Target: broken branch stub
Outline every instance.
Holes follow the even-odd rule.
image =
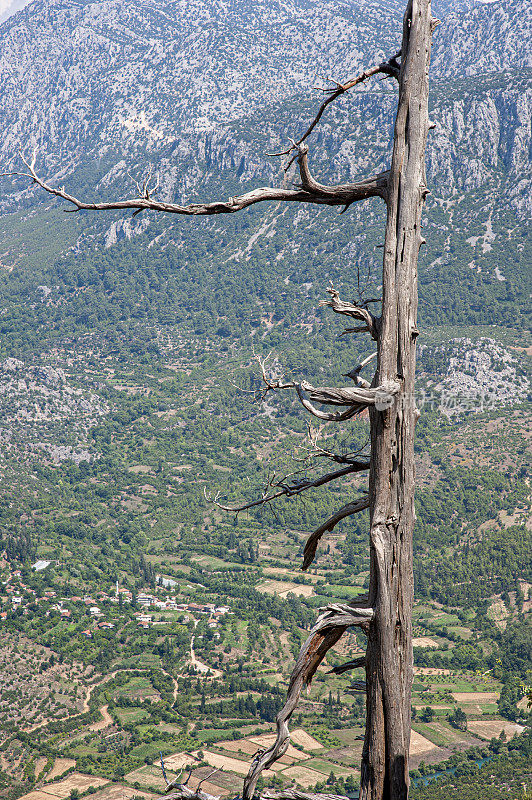
[[[343,674],[348,671],[358,668],[365,667],[366,663],[366,656],[361,656],[356,658],[337,666],[333,667],[328,673],[339,675]]]

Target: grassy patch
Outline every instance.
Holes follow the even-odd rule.
[[[122,725],[127,724],[132,722],[135,723],[139,722],[148,716],[147,710],[139,708],[125,709],[120,708],[116,709],[116,713]]]
[[[416,723],[411,727],[434,744],[438,746],[446,746],[450,740],[440,730],[436,730],[426,723]]]

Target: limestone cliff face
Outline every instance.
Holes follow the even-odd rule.
[[[466,12],[461,8],[449,7],[449,14],[445,16],[437,36],[433,64],[433,75],[437,77],[450,75],[461,76],[483,75],[489,73],[515,69],[532,68],[531,34],[532,28],[532,5],[521,0],[511,0],[507,3],[503,0],[471,4]]]
[[[8,131],[0,146],[5,158],[21,139],[27,138],[51,151],[59,146],[78,153],[97,144],[119,143],[129,147],[156,146],[173,141],[178,133],[213,130],[222,123],[237,119],[271,102],[307,92],[309,87],[329,76],[341,79],[397,47],[400,0],[384,3],[364,1],[337,3],[330,0],[231,0],[184,0],[177,2],[110,0],[95,2],[63,0],[37,0],[1,27],[2,56],[0,60],[1,114]]]
[[[16,163],[18,150],[37,147],[43,172],[87,194],[96,183],[100,196],[132,192],[128,171],[139,175],[149,163],[160,173],[160,196],[184,201],[213,194],[233,194],[259,182],[275,183],[281,180],[278,163],[264,155],[301,130],[323,96],[311,87],[326,85],[327,78],[344,79],[396,50],[400,35],[403,0],[176,0],[172,2],[157,0],[36,0],[0,27],[0,166]],[[452,251],[450,231],[463,242],[482,239],[484,250],[504,244],[504,226],[529,219],[532,212],[532,40],[530,0],[510,0],[449,2],[440,0],[434,10],[441,20],[434,37],[431,112],[435,127],[429,139],[428,170],[432,194],[434,242],[429,261]],[[395,95],[388,83],[372,82],[328,111],[311,143],[311,166],[324,181],[359,176],[388,165]],[[131,222],[92,221],[93,228],[107,245],[145,230],[152,218]],[[34,195],[9,181],[2,182],[0,208],[6,211],[36,202]],[[348,248],[356,263],[363,250],[364,233]],[[301,215],[298,224],[312,226],[314,218]]]

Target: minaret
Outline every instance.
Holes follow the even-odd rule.
[[[116,584],[115,595],[118,599],[119,595],[119,584],[117,579]]]

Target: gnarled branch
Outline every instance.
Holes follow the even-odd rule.
[[[312,480],[306,478],[298,479],[290,479],[286,476],[278,480],[272,481],[267,484],[271,487],[275,486],[279,487],[277,491],[267,492],[259,499],[237,506],[228,506],[218,502],[217,497],[211,499],[204,490],[206,500],[213,503],[224,511],[238,513],[251,508],[266,504],[282,496],[291,497],[297,496],[310,489],[319,487],[347,475],[369,469],[369,461],[354,461],[348,466],[334,472],[328,473]]]
[[[320,426],[314,430],[308,421],[307,423],[310,446],[308,449],[308,455],[303,458],[293,456],[293,460],[301,462],[319,458],[326,458],[338,464],[353,464],[357,463],[357,457],[363,455],[369,440],[357,450],[344,453],[336,453],[318,444],[319,438],[324,426]]]
[[[302,405],[314,416],[327,421],[341,421],[351,418],[369,406],[375,406],[379,408],[387,408],[392,405],[394,396],[401,390],[398,382],[390,381],[384,385],[373,388],[354,387],[315,387],[306,381],[297,382],[269,378],[266,373],[266,366],[265,361],[258,358],[263,380],[266,386],[266,391],[262,394],[263,398],[268,391],[274,391],[286,389],[295,389]],[[323,405],[342,406],[348,406],[347,410],[340,412],[325,412],[315,406],[316,402]],[[309,394],[309,398],[305,397],[305,393]]]
[[[285,753],[288,747],[290,734],[289,733],[288,722],[298,703],[303,688],[309,685],[318,667],[327,653],[336,643],[350,626],[359,626],[366,629],[373,616],[373,610],[366,599],[358,606],[342,604],[332,604],[320,615],[301,650],[290,679],[286,702],[276,718],[277,730],[276,741],[267,751],[257,753],[252,763],[248,774],[244,782],[242,800],[251,800],[259,775]]]
[[[316,115],[304,133],[297,141],[293,142],[291,147],[284,151],[269,154],[275,156],[280,156],[289,155],[294,149],[298,149],[303,142],[308,138],[320,120],[326,108],[340,96],[369,78],[380,73],[390,77],[399,78],[400,66],[397,59],[402,55],[400,50],[389,59],[363,72],[355,78],[349,80],[342,84],[334,81],[336,88],[323,90],[329,94],[329,97],[323,101]]]
[[[21,158],[28,170],[28,173],[15,172],[1,173],[1,176],[26,177],[50,194],[71,203],[74,208],[69,210],[109,211],[116,210],[149,210],[187,216],[212,215],[237,212],[257,203],[267,201],[293,201],[332,206],[348,205],[354,202],[377,196],[386,199],[388,172],[383,172],[357,183],[327,186],[318,183],[310,175],[307,158],[308,149],[303,146],[298,153],[297,160],[300,166],[301,188],[294,189],[263,187],[257,188],[237,197],[230,197],[229,200],[190,204],[185,206],[153,199],[146,182],[139,192],[139,196],[134,198],[107,202],[88,202],[68,193],[64,187],[55,188],[35,172],[36,150],[29,162],[21,153]]]
[[[325,532],[331,532],[338,523],[342,520],[369,507],[370,503],[369,496],[364,497],[345,505],[337,511],[328,519],[312,532],[308,538],[304,550],[303,563],[301,569],[304,571],[308,569],[315,557],[318,544],[320,540]]]
[[[378,340],[379,330],[379,318],[374,316],[367,307],[372,302],[376,302],[376,300],[366,300],[360,305],[344,301],[340,299],[339,292],[331,285],[327,290],[331,296],[331,300],[326,300],[320,301],[320,306],[332,308],[335,313],[346,315],[366,323],[363,327],[347,329],[345,332],[369,332],[374,340]]]
[[[346,690],[347,693],[356,693],[361,692],[365,693],[367,689],[367,685],[366,681],[353,681],[349,687]]]
[[[348,671],[358,668],[365,667],[366,663],[366,656],[361,656],[356,658],[337,666],[333,667],[328,673],[339,675],[343,674]]]

